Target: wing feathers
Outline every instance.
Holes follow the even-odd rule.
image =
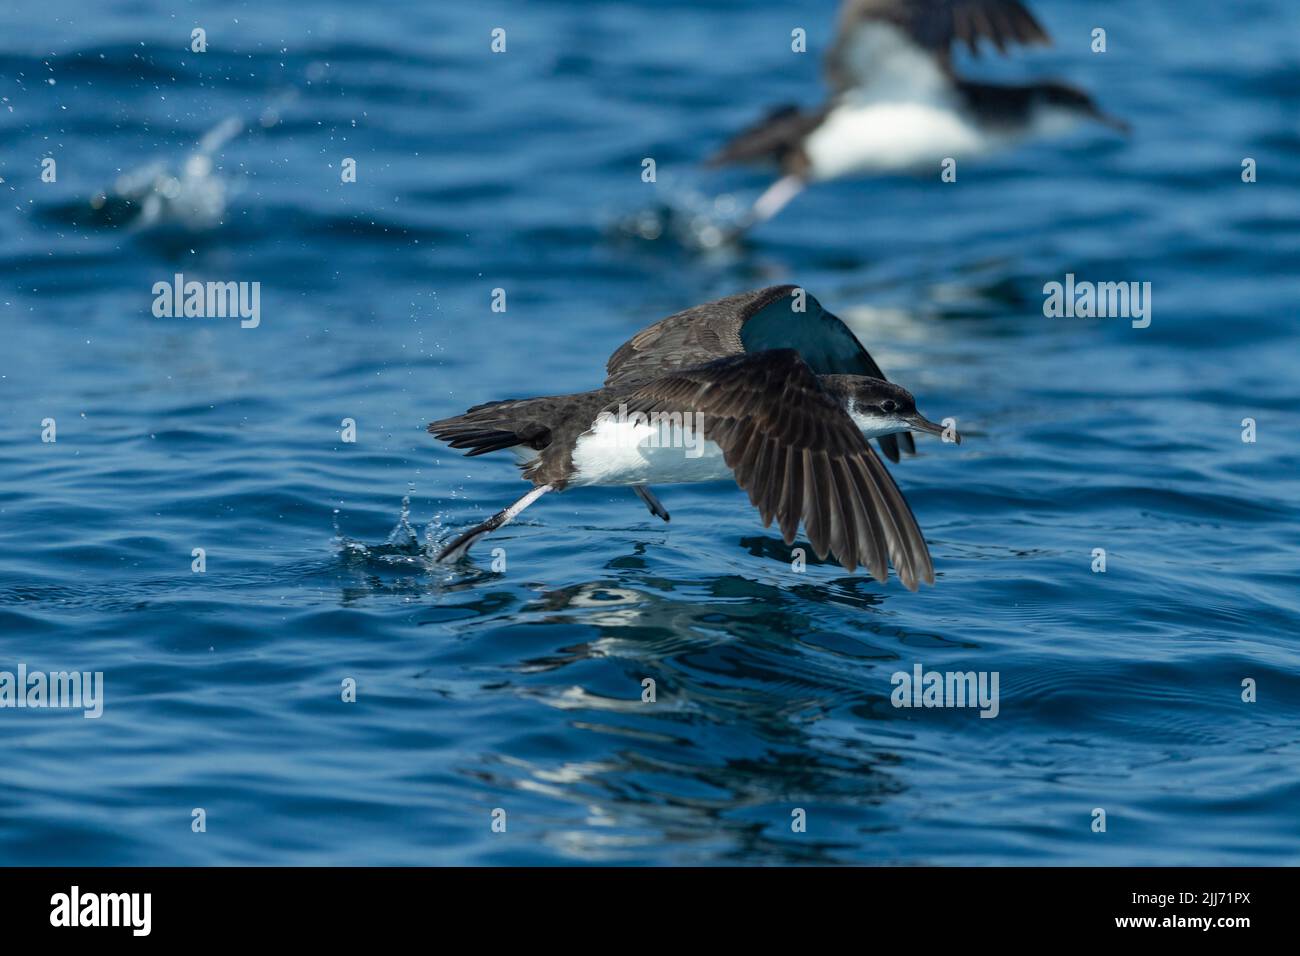
[[[819,560],[832,555],[849,572],[861,564],[878,580],[885,581],[891,560],[903,584],[914,591],[922,579],[933,584],[933,571],[926,545],[909,507],[879,458],[848,415],[795,350],[777,349],[734,356],[684,369],[643,384],[625,403],[630,411],[692,412],[702,416],[704,436],[715,442],[766,527],[776,522],[786,543],[794,543],[800,521]]]
[[[880,367],[841,319],[824,309],[815,298],[795,285],[781,285],[745,292],[683,310],[641,330],[609,356],[605,386],[634,386],[700,366],[715,359],[784,348],[796,348],[817,374],[848,373],[887,379]],[[893,462],[899,461],[899,446],[910,452],[916,451],[909,434],[879,438],[882,451]],[[796,293],[801,293],[802,311],[795,311]],[[680,395],[683,402],[700,400]]]
[[[814,552],[820,560],[824,560],[828,553],[826,522],[824,518],[824,495],[822,480],[825,476],[824,453],[806,449],[804,455],[804,478],[805,498],[802,513],[805,529]]]
[[[843,567],[851,572],[857,567],[859,551],[860,531],[858,510],[860,506],[847,471],[845,458],[836,458],[831,463],[836,493],[840,506],[839,511],[844,529],[842,549],[836,552]]]
[[[782,495],[777,511],[778,520],[783,540],[787,546],[792,545],[796,538],[801,512],[801,507],[803,496],[802,485],[804,462],[807,453],[806,449],[792,449],[787,449]]]
[[[883,493],[871,469],[864,465],[862,487],[872,499],[875,512],[879,515],[883,541],[890,558],[901,581],[910,589],[915,589],[915,576],[909,552],[903,547],[903,538]]]
[[[833,87],[840,92],[853,87],[868,87],[876,80],[896,74],[918,54],[929,56],[944,73],[952,75],[951,52],[953,45],[961,42],[973,56],[978,56],[981,41],[988,41],[1004,56],[1012,45],[1051,44],[1050,36],[1020,0],[846,0],[842,7],[836,41],[828,55],[826,68]]]

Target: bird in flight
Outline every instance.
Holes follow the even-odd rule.
[[[709,160],[710,165],[774,162],[782,174],[757,200],[745,224],[745,229],[772,217],[810,183],[838,178],[939,168],[943,159],[983,155],[1033,137],[1063,133],[1083,120],[1093,120],[1127,133],[1127,124],[1104,113],[1087,93],[1063,82],[1046,80],[1023,84],[988,83],[963,78],[952,66],[952,47],[960,41],[976,57],[983,41],[1005,54],[1011,46],[1050,45],[1050,36],[1020,0],[844,0],[834,42],[825,59],[825,74],[832,93],[825,104],[809,111],[794,105],[781,106],[731,140]]]
[[[786,284],[734,295],[678,312],[640,331],[611,355],[602,388],[573,394],[490,402],[428,425],[429,433],[471,456],[512,449],[532,490],[454,540],[436,557],[439,562],[457,561],[481,537],[509,522],[546,493],[582,486],[629,486],[656,517],[670,518],[650,485],[735,479],[768,527],[775,520],[787,545],[794,544],[800,524],[819,559],[831,555],[850,573],[860,564],[883,583],[890,563],[907,589],[935,581],[931,556],[910,507],[868,440],[875,440],[886,457],[897,463],[900,449],[914,453],[913,429],[959,443],[957,431],[922,417],[910,392],[891,382],[846,325],[801,288]]]

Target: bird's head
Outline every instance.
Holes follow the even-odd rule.
[[[914,397],[904,388],[894,383],[870,377],[845,375],[826,377],[839,380],[830,384],[832,391],[838,394],[846,410],[867,438],[877,438],[886,435],[909,431],[919,431],[942,436],[946,433],[945,427],[922,416],[917,409]],[[955,430],[951,431],[952,441],[960,443],[961,437]]]

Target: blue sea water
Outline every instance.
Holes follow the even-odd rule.
[[[684,239],[759,194],[761,172],[702,172],[699,160],[772,104],[817,103],[834,2],[240,3],[18,1],[0,12],[0,669],[103,671],[104,713],[0,708],[0,864],[1294,864],[1300,861],[1300,473],[1295,421],[1300,408],[1300,8],[1290,2],[1093,4],[1034,0],[1054,47],[960,64],[971,74],[1003,78],[1056,75],[1083,86],[1135,128],[1129,139],[1092,129],[959,165],[957,182],[896,176],[816,186],[741,243],[706,249]],[[780,281],[801,284],[846,321],[931,418],[955,416],[967,439],[960,447],[930,441],[892,470],[929,538],[939,581],[917,594],[813,561],[801,575],[735,486],[660,487],[673,522],[661,524],[625,489],[548,495],[454,570],[430,567],[425,551],[524,492],[510,459],[462,459],[424,434],[424,423],[490,399],[598,386],[605,356],[640,327],[691,304]],[[1152,322],[1044,317],[1042,286],[1065,278],[1151,282]],[[261,322],[153,316],[154,283],[185,278],[261,282]],[[922,669],[998,673],[1000,713],[892,707],[892,674]],[[174,216],[90,200],[140,171],[188,207]],[[809,54],[790,52],[793,28],[807,30]],[[202,137],[211,155],[180,175]],[[190,52],[192,28],[206,29],[208,51]],[[1093,28],[1107,29],[1107,52],[1090,51]],[[340,182],[343,159],[356,159],[356,183]]]

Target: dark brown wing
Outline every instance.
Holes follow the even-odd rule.
[[[836,39],[827,57],[826,70],[832,87],[838,91],[870,83],[872,77],[890,69],[890,62],[906,55],[890,38],[882,35],[881,27],[891,28],[916,50],[930,56],[946,72],[951,73],[951,48],[954,42],[963,42],[972,54],[978,56],[980,40],[991,42],[1003,55],[1013,45],[1051,44],[1050,36],[1020,0],[846,0],[841,9]]]
[[[613,353],[607,363],[606,387],[642,382],[681,369],[690,368],[721,357],[780,348],[795,348],[816,374],[855,374],[885,379],[883,371],[842,320],[823,308],[814,297],[795,285],[782,285],[733,295],[679,312],[645,328]],[[899,445],[912,454],[916,449],[910,432],[878,439],[882,449],[890,461],[899,462]]]
[[[743,353],[745,349],[740,333],[746,319],[771,303],[792,294],[794,286],[776,286],[733,295],[678,312],[643,329],[617,349],[608,359],[605,386],[615,386],[650,380],[670,372],[703,364],[714,359]]]
[[[878,581],[886,581],[890,561],[904,585],[914,591],[921,581],[934,583],[933,569],[928,549],[910,508],[884,466],[838,401],[821,386],[816,374],[794,349],[777,349],[722,358],[694,368],[680,370],[646,383],[626,400],[627,411],[693,412],[702,417],[703,436],[716,443],[767,527],[776,519],[786,544],[793,544],[801,520],[814,552],[823,559],[829,552],[850,572],[862,563]]]

